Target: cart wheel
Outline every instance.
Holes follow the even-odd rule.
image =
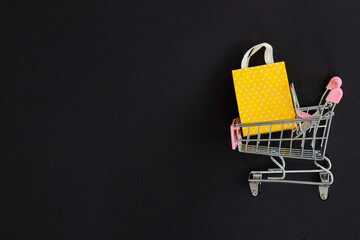
[[[329,185],[320,185],[319,188],[319,195],[322,201],[323,200],[327,200],[328,198],[329,189]],[[329,181],[329,177],[330,177],[328,173],[324,172],[321,172],[319,173],[320,177],[322,183],[328,183]]]
[[[260,189],[261,182],[253,181],[252,182],[250,178],[249,180],[249,184],[250,190],[252,195],[256,197],[257,195],[258,197],[259,191],[259,187]],[[253,179],[262,179],[262,175],[260,174],[251,174],[253,177]]]
[[[328,199],[329,186],[319,186],[319,195],[322,201],[323,199],[324,201]]]

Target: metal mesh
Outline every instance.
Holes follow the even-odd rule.
[[[241,152],[250,153],[273,156],[278,156],[292,158],[297,158],[313,160],[320,160],[324,159],[329,131],[335,105],[327,103],[323,105],[301,108],[298,110],[311,114],[313,117],[305,118],[301,118],[286,120],[282,120],[266,122],[252,123],[239,123],[239,118],[235,124],[237,128],[237,132],[238,150]],[[254,129],[257,129],[258,134],[250,136],[248,133],[244,139],[241,135],[241,128],[245,128],[249,132]],[[270,126],[270,133],[260,133],[260,127],[266,125]],[[293,130],[284,131],[284,124],[292,124]],[[272,131],[273,125],[282,125],[281,131]]]

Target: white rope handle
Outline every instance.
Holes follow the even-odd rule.
[[[241,68],[247,68],[251,57],[253,55],[259,50],[263,47],[265,47],[264,59],[266,64],[273,63],[274,63],[273,54],[273,49],[271,45],[267,43],[262,43],[257,45],[256,45],[248,50],[245,54],[242,60],[241,64]]]

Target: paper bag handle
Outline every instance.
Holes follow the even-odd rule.
[[[256,45],[248,50],[245,54],[242,60],[241,64],[241,68],[247,68],[251,57],[253,55],[259,50],[263,47],[265,47],[264,59],[266,64],[273,63],[274,63],[273,54],[273,50],[271,45],[265,42],[257,45]]]

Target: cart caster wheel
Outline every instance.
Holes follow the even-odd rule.
[[[249,180],[249,185],[252,196],[254,196],[254,197],[258,196],[259,192],[259,187],[260,189],[259,185],[262,183],[258,182],[252,182],[250,178]],[[253,174],[252,173],[253,179],[262,179],[262,178],[261,174]]]
[[[319,195],[322,201],[323,199],[324,201],[328,199],[329,185],[322,185],[320,186],[319,187]],[[328,183],[330,179],[330,178],[329,174],[325,172],[321,172],[319,173],[320,177],[322,183]]]
[[[259,192],[259,183],[257,182],[249,182],[250,189],[251,193],[254,197],[258,196]]]
[[[325,200],[324,201],[328,199],[329,186],[319,186],[319,195],[321,200]]]

